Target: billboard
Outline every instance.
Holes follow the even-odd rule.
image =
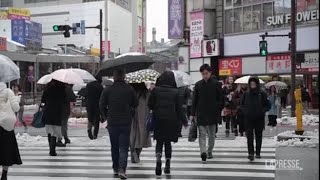
[[[219,56],[220,54],[219,44],[219,40],[217,39],[213,39],[211,40],[204,40],[202,44],[202,47],[203,57],[215,56]]]
[[[184,0],[168,0],[168,38],[171,39],[183,39],[184,31],[185,15],[184,14]]]
[[[290,73],[291,71],[291,58],[289,54],[285,54],[281,55],[271,55],[267,56],[266,65],[267,70],[266,73]]]
[[[11,19],[23,19],[30,20],[30,14],[31,16],[30,10],[21,8],[17,8],[11,7],[8,9],[8,18]]]
[[[26,25],[25,20],[21,19],[13,19],[15,20],[11,20],[12,30],[12,37],[11,37],[13,41],[17,42],[24,45],[26,44],[25,41],[25,33]]]
[[[219,75],[222,76],[237,75],[241,75],[242,73],[242,58],[240,57],[237,57],[233,58],[228,58],[219,60]]]
[[[191,17],[190,36],[190,58],[197,58],[202,56],[202,48],[201,48],[204,32],[204,12],[202,11],[194,11],[196,12],[191,12]]]

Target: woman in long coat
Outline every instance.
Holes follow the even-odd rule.
[[[131,159],[132,163],[139,163],[140,161],[140,154],[143,148],[147,148],[152,146],[150,135],[146,130],[145,125],[145,118],[149,111],[148,110],[147,101],[149,94],[149,93],[144,83],[133,83],[135,84],[130,84],[134,89],[136,92],[138,98],[139,104],[135,111],[134,118],[133,117],[131,132],[130,137],[130,141]]]
[[[7,175],[9,166],[11,166],[15,164],[19,165],[22,164],[22,163],[14,131],[13,129],[16,119],[14,115],[11,117],[15,118],[13,119],[9,122],[7,116],[7,119],[3,119],[11,112],[7,112],[8,108],[11,108],[13,112],[18,112],[20,107],[19,108],[19,103],[20,99],[14,95],[13,91],[7,88],[6,84],[1,82],[0,83],[0,147],[0,166],[3,166],[1,180],[7,180]],[[10,106],[8,107],[5,106]]]
[[[275,86],[271,86],[269,90],[268,91],[268,98],[270,102],[271,106],[270,110],[267,112],[269,123],[268,121],[268,126],[276,127],[275,126],[277,125],[277,121],[278,109],[279,109],[281,105],[281,101],[279,95],[278,97],[277,91]]]
[[[43,105],[44,103],[43,110],[43,121],[45,122],[46,126],[46,130],[48,135],[48,139],[50,151],[50,156],[57,156],[56,151],[56,146],[57,138],[61,138],[62,136],[61,127],[62,119],[66,117],[68,113],[67,111],[69,107],[66,91],[66,88],[64,83],[54,80],[52,80],[50,84],[44,92],[41,101]]]
[[[157,81],[156,86],[151,93],[148,103],[149,108],[153,111],[154,118],[155,122],[154,134],[154,138],[157,142],[156,143],[156,156],[157,160],[156,165],[156,175],[161,175],[162,171],[162,164],[161,160],[163,145],[165,148],[165,154],[166,162],[164,171],[165,175],[170,173],[170,162],[172,154],[172,149],[171,142],[177,142],[180,134],[179,129],[180,121],[182,121],[185,127],[187,125],[187,121],[183,113],[180,99],[178,91],[173,72],[171,71],[166,71],[159,77]]]

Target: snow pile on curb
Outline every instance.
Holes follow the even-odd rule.
[[[288,131],[278,134],[278,136],[286,138],[292,138],[290,139],[277,142],[277,146],[280,147],[317,147],[318,144],[319,146],[319,133],[317,129],[314,131],[306,131],[302,134],[304,135],[296,135],[294,131]],[[301,140],[302,139],[304,140]]]
[[[319,115],[303,115],[302,120],[304,125],[319,125]],[[277,122],[282,125],[295,125],[297,124],[296,119],[296,117],[292,117],[285,116],[285,117],[279,118],[278,117]]]

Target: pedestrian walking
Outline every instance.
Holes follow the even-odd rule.
[[[244,124],[244,115],[242,111],[241,112],[240,104],[240,100],[242,95],[246,92],[248,88],[247,84],[239,84],[236,90],[235,89],[234,97],[233,99],[236,106],[237,116],[236,114],[237,121],[239,125],[239,133],[241,137],[244,136],[245,129]]]
[[[133,88],[124,82],[125,76],[125,72],[121,69],[116,69],[113,74],[114,80],[114,84],[103,90],[100,100],[100,111],[102,115],[103,119],[106,119],[108,124],[108,128],[111,145],[111,149],[113,165],[114,175],[118,176],[122,179],[127,179],[126,171],[127,167],[128,152],[129,150],[131,125],[134,113],[134,109],[138,106],[138,101],[135,93]],[[106,114],[106,110],[109,112]]]
[[[310,114],[309,109],[309,104],[311,101],[311,99],[308,91],[305,86],[302,85],[300,86],[301,90],[301,97],[303,108],[303,112],[307,114]]]
[[[62,136],[61,128],[62,124],[62,120],[66,117],[68,113],[69,103],[67,96],[65,84],[59,81],[53,80],[52,80],[47,88],[44,92],[41,99],[41,102],[43,110],[43,117],[42,117],[46,125],[46,131],[48,135],[48,139],[50,152],[50,156],[57,156],[56,150],[57,142],[57,138],[61,138]]]
[[[275,86],[271,86],[269,90],[268,91],[268,98],[270,102],[271,106],[270,110],[267,112],[269,123],[268,121],[268,126],[270,126],[275,127],[277,124],[277,120],[278,110],[281,106],[280,97],[279,97]]]
[[[131,127],[130,140],[130,141],[131,163],[139,163],[140,161],[140,155],[142,151],[143,148],[147,148],[152,146],[151,139],[150,135],[145,127],[146,121],[145,123],[146,115],[147,115],[149,111],[148,112],[147,100],[149,96],[149,92],[144,83],[134,83],[130,84],[134,89],[138,99],[138,106],[135,110],[134,116]]]
[[[73,91],[71,85],[65,84],[65,89],[66,93],[67,103],[69,106],[67,106],[65,117],[63,117],[62,121],[61,128],[62,137],[60,137],[59,137],[56,145],[58,146],[56,147],[64,147],[67,145],[65,144],[70,144],[71,142],[68,136],[68,121],[71,112],[74,107],[76,100],[76,96]],[[63,136],[65,143],[62,142],[62,138]]]
[[[103,89],[102,82],[102,78],[100,77],[96,77],[96,81],[89,82],[86,86],[85,95],[86,102],[86,106],[88,121],[87,131],[89,139],[94,140],[92,139],[97,139],[99,131],[101,119],[101,116],[99,108],[99,102]]]
[[[18,112],[20,107],[19,104],[20,99],[14,95],[14,92],[8,88],[4,82],[0,82],[0,147],[1,145],[0,152],[0,165],[2,168],[1,180],[7,180],[7,176],[9,167],[13,165],[21,165],[22,163],[15,134],[14,131],[14,126],[16,119],[15,112]]]
[[[183,87],[178,88],[178,91],[181,103],[180,101],[180,103],[182,107],[182,112],[183,114],[186,118],[186,120],[188,116],[187,115],[187,109],[188,99],[189,99],[191,95],[191,91],[190,90],[187,86],[183,86]],[[179,130],[180,134],[179,132],[179,137],[182,137],[182,130],[183,124],[180,120]]]
[[[241,99],[240,108],[244,115],[247,140],[248,152],[248,159],[253,162],[254,158],[254,154],[256,154],[256,158],[261,158],[260,151],[261,153],[262,139],[262,135],[264,128],[265,124],[264,120],[265,118],[265,114],[270,108],[270,103],[265,92],[261,90],[259,80],[257,77],[250,77],[249,82],[249,89],[242,95]],[[256,141],[256,149],[254,152],[254,136]]]
[[[234,102],[234,93],[236,89],[236,85],[234,83],[234,77],[230,76],[226,78],[226,83],[223,88],[224,104],[224,110],[223,108],[225,119],[226,127],[225,134],[226,132],[226,137],[229,137],[230,131],[231,128],[231,132],[234,133],[235,136],[238,136],[238,131],[236,117],[236,106]]]
[[[200,71],[203,79],[199,81],[195,84],[193,99],[192,113],[190,119],[196,118],[197,124],[199,131],[199,143],[202,161],[206,161],[208,157],[208,159],[212,159],[213,157],[212,151],[214,146],[216,130],[219,119],[219,115],[223,107],[223,97],[221,85],[220,86],[219,82],[211,77],[211,67],[207,64],[205,64],[200,67]],[[206,137],[208,134],[208,149],[206,143]]]
[[[164,171],[165,175],[170,173],[170,166],[172,155],[172,149],[171,142],[177,142],[180,134],[180,123],[187,127],[187,118],[184,116],[182,108],[181,101],[175,80],[173,71],[166,71],[159,77],[156,83],[156,87],[152,91],[148,103],[149,109],[153,111],[153,115],[155,120],[154,135],[153,137],[156,141],[156,164],[155,175],[162,175],[162,159],[163,146],[165,149],[165,157],[166,159]]]
[[[28,129],[26,122],[25,122],[23,117],[24,113],[24,109],[25,101],[22,91],[21,86],[17,84],[13,86],[13,88],[15,96],[19,96],[20,97],[20,101],[19,103],[20,109],[17,113],[16,115],[17,115],[19,121],[24,127],[24,132],[26,133]]]

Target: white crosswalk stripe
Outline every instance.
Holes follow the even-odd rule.
[[[57,148],[58,157],[50,157],[48,154],[48,147],[43,146],[39,147],[20,147],[20,151],[24,165],[11,167],[8,175],[10,180],[73,180],[102,179],[107,180],[115,179],[112,174],[113,173],[111,159],[110,144],[92,147],[84,146],[77,146],[71,145],[65,148]],[[185,145],[177,143],[173,145],[172,171],[170,175],[163,175],[161,179],[187,180],[196,179],[213,179],[226,180],[230,179],[245,180],[270,180],[275,178],[275,170],[266,166],[266,162],[275,159],[275,148],[262,148],[261,159],[257,159],[253,162],[249,162],[247,158],[247,149],[240,147],[228,147],[220,146],[214,148],[214,158],[204,163],[201,162],[198,145],[195,143]],[[130,164],[130,158],[127,171],[129,179],[139,180],[140,179],[158,179],[155,175],[155,156],[154,147],[143,150],[140,164]]]

